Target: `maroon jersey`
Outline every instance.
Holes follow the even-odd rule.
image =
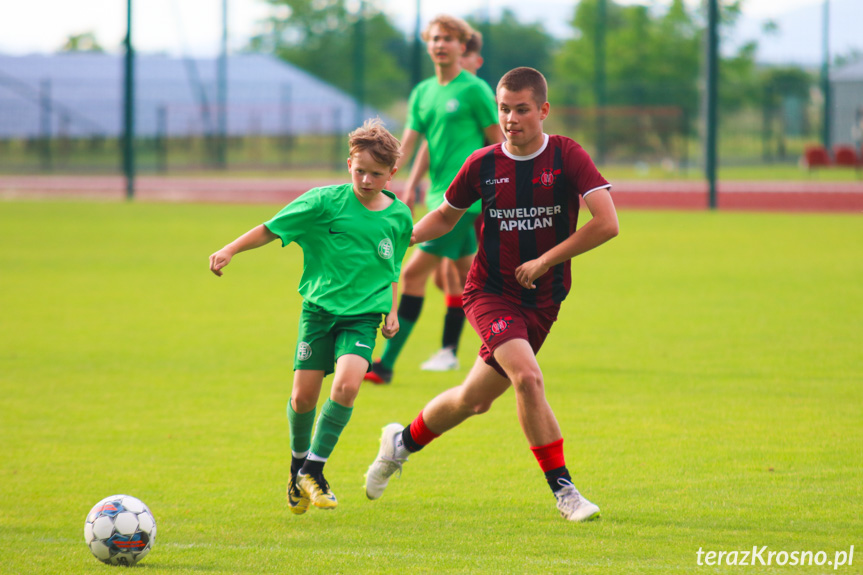
[[[446,193],[446,202],[458,209],[466,209],[477,200],[482,200],[482,225],[479,249],[469,273],[465,291],[478,290],[501,295],[519,305],[536,308],[558,305],[564,300],[571,286],[571,264],[569,260],[550,268],[548,272],[534,281],[535,289],[526,289],[520,286],[515,277],[515,269],[523,263],[535,259],[575,233],[579,209],[579,198],[593,191],[611,186],[596,168],[591,158],[581,146],[569,138],[555,135],[545,135],[545,143],[539,151],[527,157],[512,156],[500,143],[477,150],[466,161]]]

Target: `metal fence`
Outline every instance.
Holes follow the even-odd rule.
[[[203,74],[196,84],[183,75],[157,80],[143,78],[136,85],[136,163],[139,171],[165,173],[210,170],[260,171],[293,169],[316,170],[341,169],[347,153],[346,136],[359,119],[381,113],[370,109],[359,115],[353,99],[326,86],[328,97],[309,95],[305,77],[265,81],[249,77],[233,79],[228,92],[226,134],[219,134],[214,79]],[[0,171],[7,173],[119,172],[122,168],[122,107],[120,71],[108,73],[89,62],[92,76],[55,77],[32,70],[22,78],[9,69],[0,58]],[[572,137],[587,148],[599,164],[660,164],[672,172],[700,168],[703,160],[701,125],[698,106],[651,105],[647,106],[607,106],[601,109],[553,106],[545,129]],[[719,163],[726,166],[798,162],[806,145],[818,143],[823,118],[820,92],[813,90],[810,96],[765,94],[761,103],[720,112]],[[842,93],[842,105],[863,118],[863,80]],[[398,135],[406,111],[403,102],[385,115],[389,127]],[[106,56],[105,65],[119,66],[118,59]]]

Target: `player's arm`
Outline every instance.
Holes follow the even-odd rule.
[[[400,169],[411,159],[418,143],[422,136],[420,132],[409,128],[404,130],[399,149],[400,155],[396,163],[396,167]]]
[[[606,187],[595,191],[584,197],[584,201],[592,215],[592,219],[565,240],[535,259],[524,263],[515,270],[515,276],[520,285],[529,289],[535,288],[533,281],[544,274],[552,267],[588,251],[619,235],[619,225],[616,211],[610,193]]]
[[[416,198],[416,189],[424,176],[428,172],[430,165],[430,159],[427,139],[423,140],[415,158],[401,199],[413,210]]]
[[[209,259],[210,265],[210,269],[216,276],[222,276],[222,269],[229,264],[233,256],[241,252],[257,248],[267,244],[274,240],[279,236],[272,232],[263,224],[247,232],[232,242],[211,255]]]
[[[396,335],[399,330],[399,326],[397,310],[398,302],[398,295],[397,282],[393,282],[392,285],[393,300],[390,312],[385,317],[384,324],[382,327],[381,332],[385,339],[390,339]]]
[[[425,216],[414,226],[412,235],[410,245],[421,243],[440,237],[451,231],[465,212],[465,210],[455,208],[445,201],[438,208],[430,212]]]

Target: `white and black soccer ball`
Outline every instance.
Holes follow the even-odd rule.
[[[106,564],[119,565],[132,565],[144,558],[149,552],[154,542],[156,534],[156,522],[148,507],[137,498],[127,495],[113,495],[98,502],[91,510],[87,516],[84,528],[85,541],[95,557]]]

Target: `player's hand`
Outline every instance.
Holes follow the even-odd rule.
[[[219,276],[223,275],[222,269],[230,263],[233,254],[224,248],[212,254],[209,258],[209,268],[215,275]]]
[[[385,339],[390,339],[395,336],[398,332],[400,327],[398,320],[397,313],[391,313],[386,316],[384,323],[382,327],[381,332]]]
[[[515,269],[515,276],[519,284],[526,289],[535,289],[536,287],[533,282],[547,272],[549,268],[546,264],[539,259],[535,259],[524,263]]]
[[[415,232],[412,232],[409,244],[409,247],[411,247],[415,245],[417,243],[416,240]]]

